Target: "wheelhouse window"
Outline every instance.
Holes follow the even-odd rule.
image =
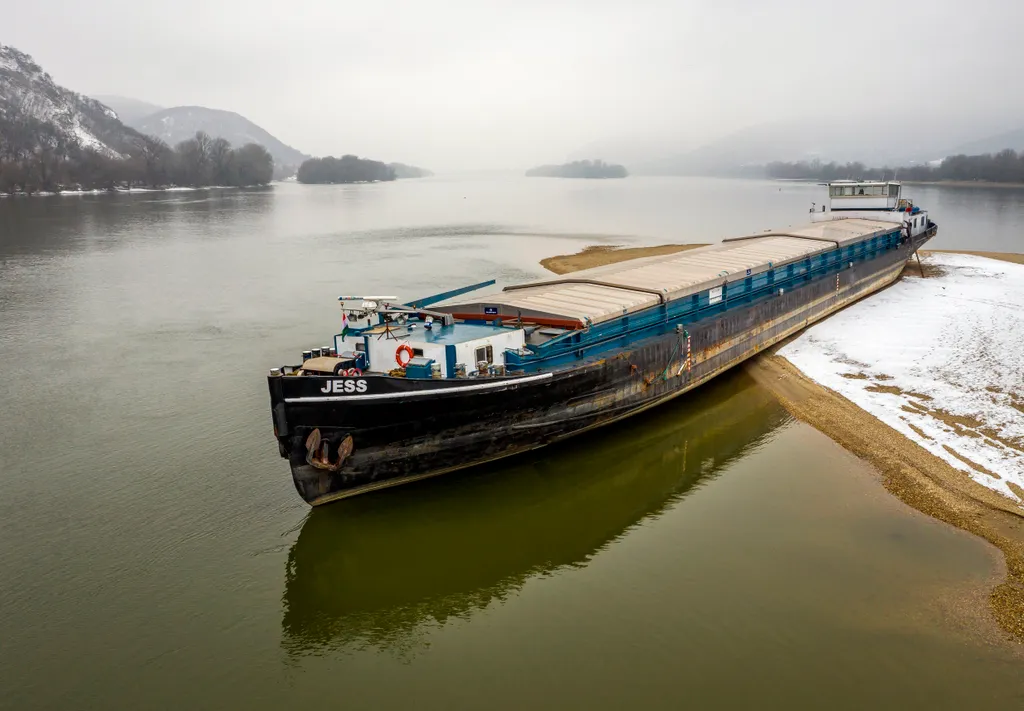
[[[493,349],[491,345],[480,347],[475,349],[475,359],[476,363],[485,362],[489,364],[493,364]]]
[[[898,186],[888,186],[883,184],[871,185],[857,184],[859,185],[832,185],[828,188],[830,197],[864,197],[871,196],[873,197],[896,196],[898,192]]]

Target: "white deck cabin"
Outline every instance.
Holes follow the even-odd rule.
[[[927,212],[913,205],[913,201],[902,196],[902,184],[896,181],[875,181],[837,180],[828,183],[828,204],[817,205],[813,203],[810,212],[812,222],[822,222],[843,219],[855,218],[907,224],[911,235],[915,236],[927,230],[929,223]]]

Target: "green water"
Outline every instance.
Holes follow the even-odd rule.
[[[0,707],[9,708],[702,708],[1020,708],[1024,703],[1022,660],[1009,646],[982,642],[970,620],[985,622],[985,594],[1001,564],[989,546],[905,508],[882,490],[870,469],[813,430],[792,420],[740,371],[627,423],[506,463],[309,511],[295,493],[271,435],[264,372],[334,333],[338,292],[389,289],[412,297],[493,275],[508,280],[538,275],[537,259],[595,242],[664,242],[676,224],[684,242],[702,225],[727,233],[757,229],[805,201],[768,184],[683,180],[589,184],[554,181],[436,179],[388,185],[113,197],[0,200],[0,394]],[[1024,213],[1024,202],[1010,203],[992,217],[993,250]],[[721,218],[737,192],[750,207]]]

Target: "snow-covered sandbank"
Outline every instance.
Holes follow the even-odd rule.
[[[926,269],[940,274],[921,279],[913,265],[899,282],[810,328],[778,352],[813,381],[838,393],[981,484],[1024,506],[1024,266],[976,256],[934,253],[925,258]]]

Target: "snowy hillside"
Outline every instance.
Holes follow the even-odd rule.
[[[195,135],[197,131],[203,131],[212,136],[223,137],[233,145],[240,146],[250,143],[262,145],[270,152],[277,166],[297,166],[309,157],[282,142],[265,130],[244,117],[234,112],[195,106],[181,106],[166,109],[131,122],[134,127],[145,134],[158,137],[172,146]]]
[[[141,146],[143,138],[138,132],[123,125],[114,111],[97,101],[60,86],[28,55],[12,47],[0,45],[0,118],[12,123],[20,118],[31,118],[53,127],[59,137],[69,145],[76,145],[84,149],[91,149],[113,158],[125,157]]]

